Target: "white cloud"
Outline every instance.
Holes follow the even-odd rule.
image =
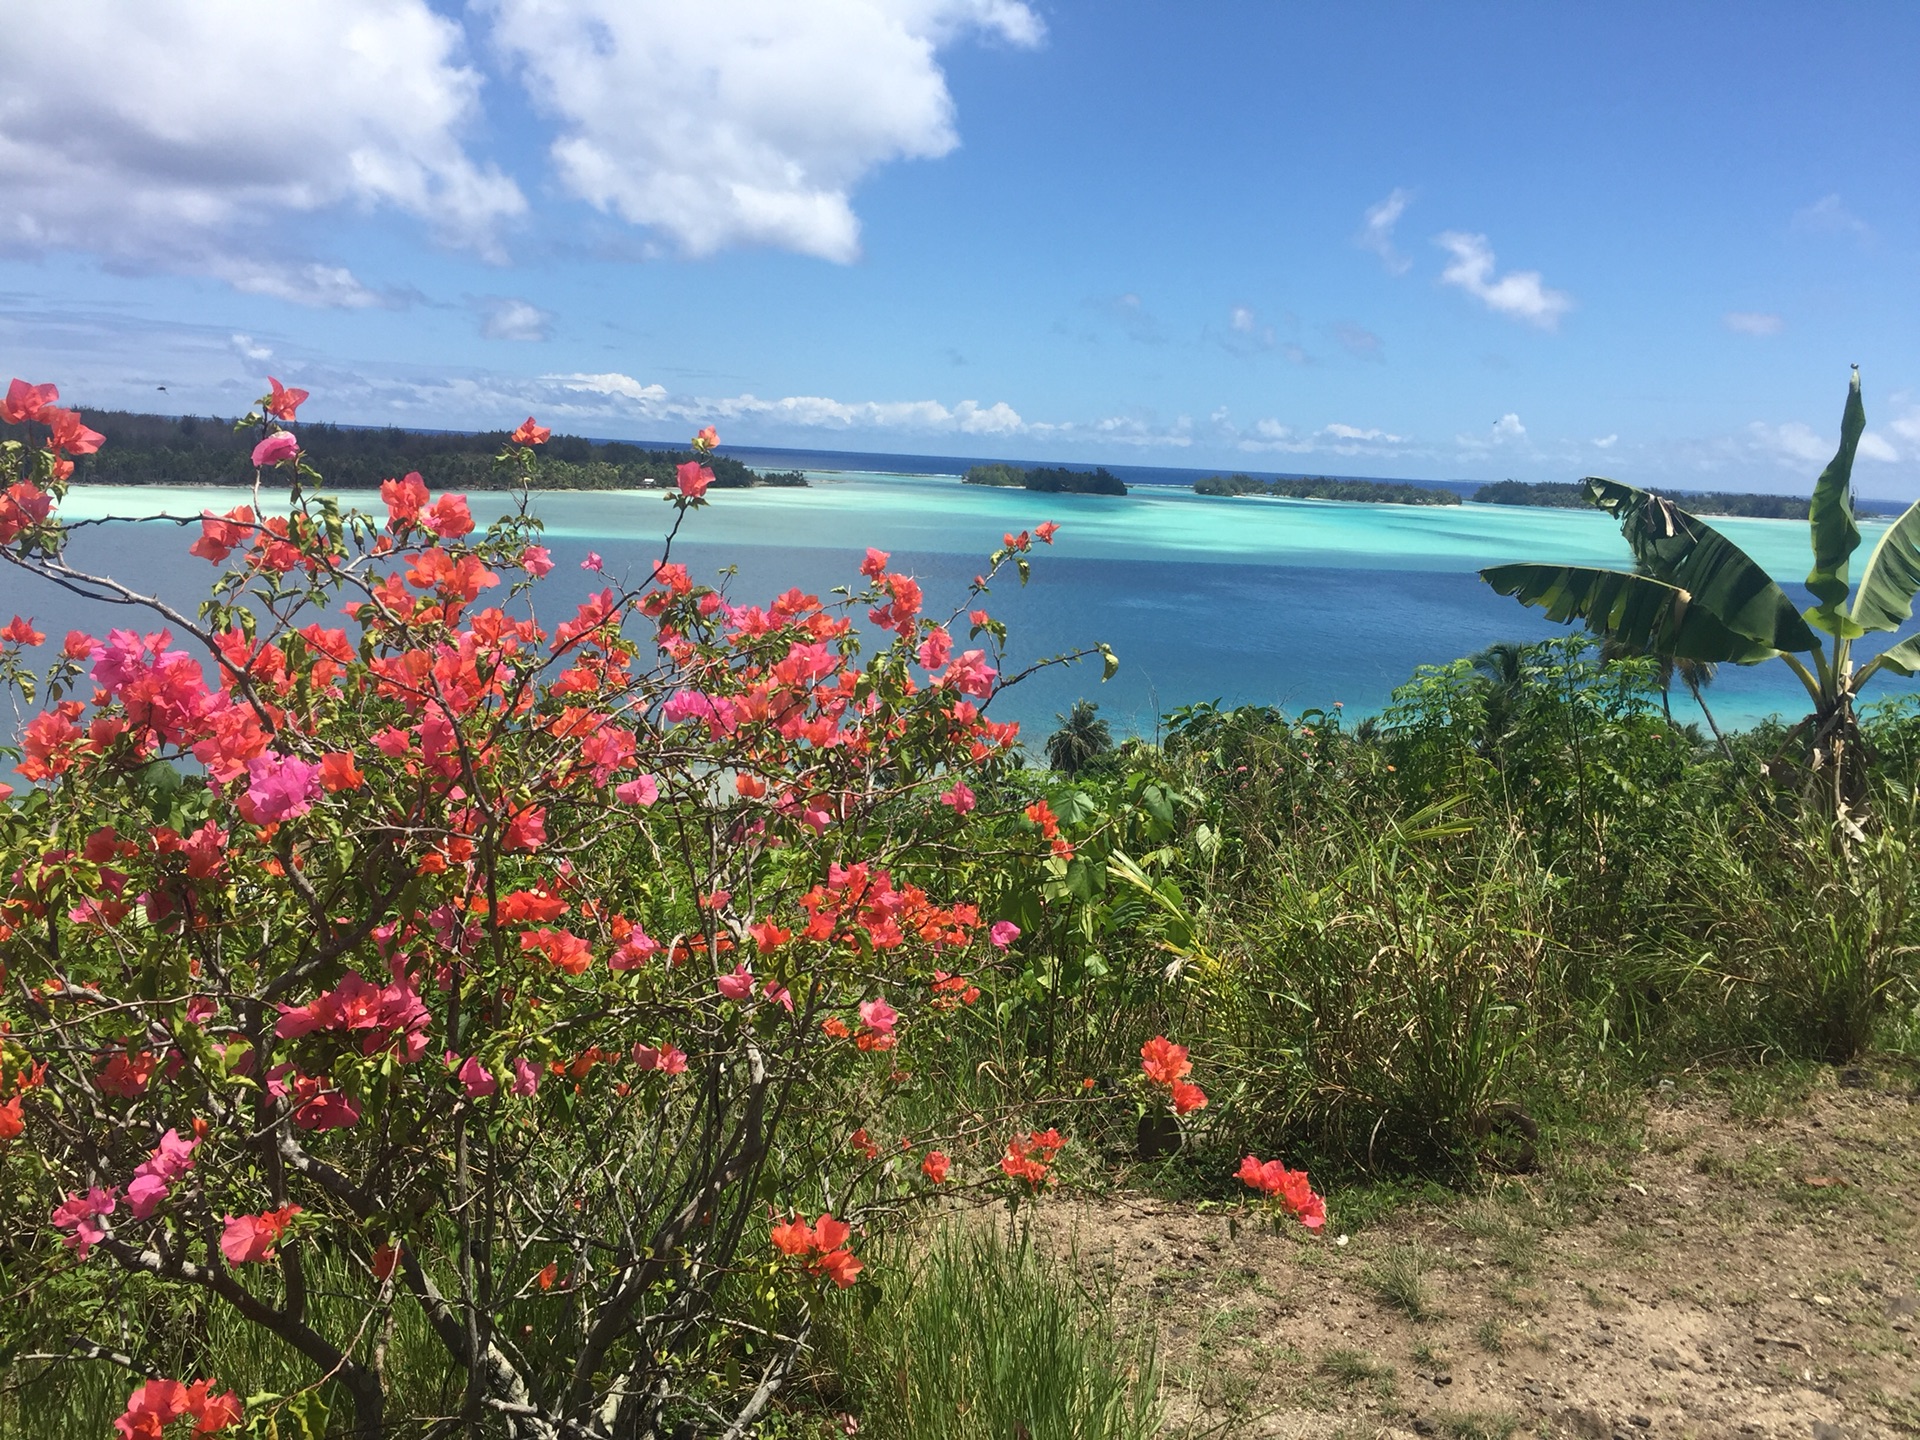
[[[657,383],[645,383],[619,372],[596,374],[559,374],[544,378],[577,405],[580,397],[600,397],[600,412],[625,415],[648,421],[675,421],[698,424],[736,420],[779,423],[811,429],[874,429],[973,435],[1023,434],[1029,427],[1019,414],[1003,401],[986,407],[967,399],[950,407],[936,400],[847,402],[820,396],[794,396],[768,399],[749,394],[726,397],[678,397]]]
[[[1237,332],[1250,334],[1254,331],[1256,324],[1254,313],[1250,308],[1243,306],[1234,306],[1230,315],[1230,327]]]
[[[1902,415],[1889,423],[1888,428],[1904,439],[1920,444],[1920,408],[1908,410]]]
[[[233,348],[242,358],[256,362],[263,362],[271,359],[274,352],[270,347],[255,342],[251,336],[240,333],[234,333],[229,340]]]
[[[1725,313],[1723,320],[1726,328],[1736,333],[1756,337],[1767,337],[1780,333],[1783,323],[1780,315],[1763,312],[1736,312]]]
[[[1393,443],[1399,443],[1405,438],[1376,428],[1363,429],[1339,423],[1333,423],[1323,427],[1322,434],[1335,439]]]
[[[1411,261],[1396,250],[1393,243],[1393,231],[1411,201],[1411,192],[1396,187],[1386,198],[1366,210],[1362,230],[1354,237],[1357,245],[1378,255],[1386,269],[1393,274],[1404,274],[1411,266]]]
[[[479,74],[461,62],[462,29],[422,0],[197,0],[192,4],[128,5],[122,0],[68,0],[63,5],[20,8],[0,30],[0,183],[8,201],[0,218],[0,255],[31,256],[62,248],[93,252],[113,263],[214,273],[245,290],[311,304],[358,306],[379,301],[345,270],[276,262],[275,220],[342,206],[395,209],[425,220],[442,240],[494,252],[497,226],[526,208],[514,181],[467,155],[459,134],[478,113]]]
[[[1495,277],[1496,259],[1486,236],[1461,232],[1445,232],[1435,242],[1454,256],[1440,277],[1444,283],[1455,285],[1486,304],[1493,311],[1552,330],[1556,329],[1561,315],[1572,307],[1572,298],[1563,292],[1547,288],[1539,271],[1514,271]]]
[[[1044,31],[1037,15],[1019,0],[713,0],[697,7],[680,0],[479,0],[495,16],[494,41],[520,71],[537,103],[564,126],[551,151],[559,181],[569,192],[629,223],[657,228],[693,256],[738,244],[769,245],[844,263],[859,256],[859,223],[849,198],[855,185],[873,168],[899,158],[938,158],[957,146],[953,106],[936,54],[967,33],[983,33],[1023,47],[1038,44]]]
[[[1857,454],[1861,458],[1883,463],[1898,463],[1900,456],[1897,450],[1882,436],[1874,432],[1868,431],[1863,434],[1857,448]]]
[[[487,339],[521,342],[544,342],[550,338],[552,314],[523,299],[508,297],[494,297],[483,302],[481,333]]]
[[[1783,462],[1823,465],[1833,456],[1834,442],[1824,438],[1803,422],[1795,421],[1772,427],[1758,421],[1749,426],[1749,433],[1762,449]]]
[[[1617,433],[1601,438],[1595,438],[1591,442],[1594,447],[1604,450],[1612,449],[1617,444],[1619,437]]]
[[[1829,194],[1818,201],[1796,212],[1791,227],[1801,233],[1850,235],[1863,241],[1873,235],[1872,227],[1845,206],[1838,194]]]

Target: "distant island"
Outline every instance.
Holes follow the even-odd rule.
[[[1102,466],[1090,472],[1060,467],[1021,467],[1005,464],[985,464],[971,467],[962,478],[964,484],[1017,488],[1046,493],[1071,494],[1128,495],[1128,486]]]
[[[258,431],[234,432],[232,420],[85,410],[84,422],[106,437],[101,451],[81,459],[74,483],[138,485],[251,485],[255,478],[250,456]],[[516,481],[493,465],[492,457],[508,445],[506,431],[470,433],[408,431],[397,427],[346,427],[314,422],[296,426],[303,448],[330,488],[354,490],[376,489],[383,480],[417,471],[433,489],[486,490],[513,488]],[[692,450],[653,450],[622,442],[595,443],[579,436],[555,434],[535,452],[534,487],[544,490],[619,490],[672,486],[677,465],[693,457]],[[758,472],[723,454],[704,457],[718,488],[807,485],[802,471]]]
[[[1806,520],[1810,501],[1808,497],[1737,492],[1690,492],[1673,494],[1668,497],[1689,511],[1700,515]],[[1527,483],[1507,480],[1481,486],[1473,495],[1474,503],[1554,508],[1585,509],[1591,506],[1585,484],[1558,482]],[[1856,514],[1879,515],[1898,513],[1898,508],[1880,502],[1855,499]]]
[[[1216,497],[1256,495],[1278,498],[1412,505],[1460,505],[1460,497],[1452,491],[1411,484],[1322,477],[1292,479],[1262,480],[1243,474],[1208,476],[1195,481],[1193,488],[1197,495]]]

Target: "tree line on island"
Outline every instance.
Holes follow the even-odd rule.
[[[82,412],[86,424],[107,437],[99,452],[82,458],[74,481],[134,485],[252,485],[256,474],[250,458],[256,432],[237,433],[230,419],[87,410]],[[300,441],[310,459],[328,475],[330,484],[343,489],[376,489],[383,480],[418,471],[431,489],[499,489],[517,483],[518,475],[495,466],[493,457],[509,446],[506,431],[467,433],[309,423],[300,427]],[[549,490],[619,490],[673,486],[677,465],[696,456],[686,449],[653,449],[624,442],[597,442],[579,436],[554,434],[541,448],[530,473],[534,488]],[[697,457],[714,472],[715,488],[806,485],[802,471],[758,472],[732,457],[710,452]]]
[[[1704,515],[1801,520],[1807,519],[1809,502],[1807,496],[1710,491],[1680,494],[1691,512]],[[1527,483],[1509,480],[1482,485],[1472,497],[1476,503],[1550,508],[1587,509],[1593,504],[1588,481]],[[1895,514],[1902,508],[1864,499],[1854,500],[1855,513],[1865,515]]]
[[[1129,493],[1128,486],[1102,466],[1090,471],[1075,470],[1067,467],[1023,467],[1002,463],[974,465],[963,476],[964,484],[1009,488],[1024,488],[1031,491],[1060,494],[1094,494],[1124,496]]]
[[[1263,480],[1242,473],[1229,476],[1214,475],[1197,480],[1193,487],[1195,494],[1212,497],[1263,496],[1274,498],[1330,500],[1347,502],[1416,505],[1459,505],[1460,497],[1452,491],[1415,484],[1317,476]]]

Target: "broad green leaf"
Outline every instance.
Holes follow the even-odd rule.
[[[1893,630],[1912,616],[1912,599],[1920,587],[1920,502],[1916,502],[1883,534],[1869,557],[1851,609],[1853,620],[1865,631]]]
[[[1920,634],[1903,640],[1876,657],[1880,664],[1904,676],[1910,677],[1920,672]]]
[[[1844,409],[1839,449],[1816,483],[1810,507],[1810,530],[1815,563],[1806,583],[1820,603],[1807,617],[1828,633],[1841,634],[1849,618],[1841,607],[1848,595],[1847,565],[1860,537],[1853,515],[1851,472],[1855,453],[1865,425],[1858,367],[1853,370]]]
[[[1777,651],[1733,632],[1681,588],[1650,577],[1608,569],[1524,563],[1482,569],[1481,576],[1496,591],[1545,610],[1549,619],[1560,622],[1581,620],[1595,633],[1618,638],[1650,653],[1694,660],[1751,664],[1771,657]],[[1788,606],[1788,612],[1797,621],[1800,617]]]
[[[1635,556],[1654,578],[1690,594],[1690,611],[1704,612],[1730,631],[1770,651],[1810,652],[1819,642],[1789,597],[1747,553],[1712,527],[1663,496],[1600,477],[1590,477],[1584,482],[1595,504],[1615,516]],[[1687,655],[1682,658],[1715,658],[1703,655]]]

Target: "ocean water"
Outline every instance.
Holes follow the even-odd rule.
[[[933,615],[965,608],[967,583],[1004,535],[1052,519],[1062,527],[1053,547],[1036,545],[1030,585],[1006,573],[985,604],[1012,627],[1008,671],[1103,640],[1121,656],[1120,674],[1102,685],[1097,661],[1039,671],[1001,696],[995,712],[1043,735],[1076,698],[1094,699],[1117,732],[1152,734],[1159,714],[1190,701],[1343,707],[1350,718],[1378,710],[1418,666],[1467,655],[1498,640],[1539,640],[1564,629],[1486,588],[1476,570],[1517,559],[1624,566],[1630,558],[1613,522],[1596,512],[1481,506],[1414,507],[1248,498],[1211,500],[1171,486],[1144,488],[1125,498],[1051,495],[960,485],[955,477],[837,470],[813,472],[810,488],[712,491],[712,504],[689,517],[672,553],[704,581],[724,583],[737,600],[761,600],[794,584],[819,594],[859,582],[857,563],[869,544],[891,552],[893,567],[919,577]],[[552,617],[603,582],[577,567],[590,549],[603,555],[608,576],[644,574],[674,513],[657,493],[546,494],[535,501],[560,567],[542,591],[542,612]],[[185,551],[199,527],[162,524],[93,526],[74,535],[74,560],[193,610],[215,571]],[[87,487],[72,492],[64,511],[72,520],[126,515],[191,517],[240,502],[237,490]],[[8,568],[0,569],[0,615],[28,614],[47,632],[147,623],[121,608],[76,599]],[[1782,664],[1723,668],[1708,697],[1723,725],[1800,712],[1805,695]],[[1810,555],[1804,522],[1733,519],[1715,522],[1802,601]],[[505,507],[501,497],[477,494],[472,508],[482,522]],[[1896,694],[1911,683],[1884,674],[1869,695]],[[1864,522],[1860,563],[1883,527]],[[1685,719],[1692,703],[1677,695],[1675,712]]]

